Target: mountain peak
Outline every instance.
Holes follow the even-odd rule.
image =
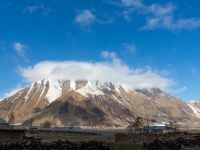
[[[166,94],[157,88],[149,89],[133,89],[125,88],[124,86],[107,82],[80,80],[56,80],[47,78],[33,83],[28,87],[18,92],[0,103],[0,111],[5,119],[11,113],[15,112],[15,122],[17,123],[32,119],[35,125],[42,123],[45,119],[51,121],[55,125],[60,125],[60,121],[62,125],[68,125],[69,122],[75,125],[91,125],[91,123],[100,125],[116,125],[125,126],[130,120],[134,120],[138,116],[145,117],[147,116],[151,119],[156,118],[160,121],[164,121],[164,122],[181,120],[182,121],[198,121],[200,118],[200,112],[198,109],[199,106],[186,103],[179,100],[172,96]]]
[[[110,82],[91,81],[83,80],[56,80],[47,78],[42,80],[41,80],[31,84],[28,89],[28,93],[26,97],[26,100],[30,99],[31,93],[33,93],[35,90],[39,96],[39,99],[45,96],[49,104],[51,103],[60,97],[66,92],[73,91],[78,93],[86,97],[90,95],[92,96],[97,95],[104,95],[109,93],[113,93],[113,91],[118,92],[123,91],[121,90],[128,92],[133,90],[126,88],[120,85],[116,85]]]

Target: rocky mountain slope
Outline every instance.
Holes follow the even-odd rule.
[[[200,118],[200,101],[190,101],[186,103],[188,104],[188,105],[192,110],[196,117]]]
[[[120,85],[115,85],[111,83],[91,82],[82,80],[74,81],[63,81],[46,79],[34,83],[30,86],[5,99],[0,102],[0,117],[4,118],[12,123],[21,123],[26,122],[36,125],[40,125],[48,121],[53,125],[61,126],[66,125],[89,126],[101,127],[104,126],[110,127],[117,126],[127,126],[129,122],[134,120],[138,116],[150,119],[154,119],[158,122],[167,122],[171,121],[188,123],[189,122],[198,122],[200,117],[194,110],[194,104],[188,104],[158,89],[135,89],[135,90],[126,88]]]

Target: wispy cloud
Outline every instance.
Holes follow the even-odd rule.
[[[124,6],[126,12],[127,11],[132,10],[129,12],[135,12],[141,15],[148,15],[163,16],[169,14],[170,14],[174,11],[176,7],[173,3],[169,3],[164,5],[158,4],[156,3],[155,5],[154,3],[149,5],[147,5],[140,0],[122,0],[122,6]]]
[[[40,6],[28,6],[22,10],[24,11],[22,12],[26,12],[31,13],[38,11],[39,7]]]
[[[84,10],[83,10],[79,12],[78,13],[75,18],[75,22],[81,26],[83,27],[87,27],[91,25],[96,21],[96,17],[91,10],[86,9]]]
[[[46,14],[47,16],[50,11],[51,13],[51,8],[48,6],[43,5],[45,4],[42,4],[38,5],[34,5],[28,6],[25,8],[23,10],[24,13],[28,13],[32,14],[33,13],[40,12],[41,14],[46,16]]]
[[[92,62],[88,61],[84,62],[80,61],[43,61],[38,63],[33,66],[26,67],[21,69],[21,74],[28,82],[32,82],[46,78],[62,80],[83,80],[96,81],[96,80],[104,82],[111,82],[117,84],[121,84],[127,87],[132,88],[153,88],[157,87],[165,90],[174,86],[176,82],[166,77],[162,76],[160,72],[152,69],[148,67],[142,68],[131,68],[120,60],[114,52],[105,51],[101,52],[103,57],[108,59],[112,61],[106,61]]]
[[[142,29],[151,29],[151,30],[160,28],[164,28],[170,30],[179,30],[183,29],[188,30],[192,30],[200,27],[200,19],[198,18],[186,18],[176,19],[171,15],[167,16],[161,17],[154,17],[156,16],[150,17],[149,16],[146,20],[146,25],[141,28]]]
[[[144,5],[141,0],[121,0],[124,6],[129,7],[141,8],[145,6]]]
[[[28,58],[26,57],[25,52],[27,48],[27,46],[19,42],[14,42],[12,45],[13,48],[17,53],[20,57],[24,59],[24,61],[29,62]]]
[[[200,18],[190,17],[192,18],[179,17],[175,17],[174,13],[175,13],[176,8],[177,8],[175,4],[172,3],[162,4],[155,3],[151,4],[146,4],[140,0],[121,0],[121,6],[125,7],[124,8],[122,15],[126,20],[131,20],[134,13],[135,14],[143,16],[144,16],[145,21],[145,25],[143,25],[140,29],[150,30],[162,28],[170,30],[182,30],[180,29],[188,30],[192,30],[200,27]]]
[[[176,6],[174,4],[170,3],[164,5],[158,4],[152,4],[148,6],[146,6],[146,12],[144,13],[151,13],[152,15],[160,17],[163,16],[171,15],[176,8]]]
[[[124,10],[121,14],[121,17],[122,15],[124,19],[128,21],[132,21],[133,16],[132,18],[132,16],[134,11],[133,9],[126,9],[128,10]]]
[[[170,93],[176,94],[180,94],[188,90],[189,89],[185,86],[182,87],[178,89],[170,90]]]
[[[116,53],[115,52],[103,51],[101,52],[101,56],[105,58],[109,58],[113,60],[116,59],[118,59]]]
[[[136,48],[135,44],[125,43],[123,43],[123,48],[124,46],[125,52],[126,52],[134,54],[137,52],[137,46]]]
[[[192,68],[191,66],[191,71],[194,76],[198,71],[198,69],[197,68],[193,66]]]
[[[104,19],[96,19],[96,21],[100,24],[104,25],[105,24],[110,24],[115,20],[112,18],[106,18]]]

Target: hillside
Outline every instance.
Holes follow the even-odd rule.
[[[186,123],[190,123],[199,121],[199,117],[191,105],[158,89],[129,89],[122,86],[109,83],[105,83],[97,81],[95,82],[91,82],[82,80],[72,81],[65,81],[44,79],[34,83],[0,102],[0,116],[12,123],[21,123],[26,122],[36,125],[40,125],[48,121],[53,125],[61,126],[65,125],[86,126],[93,126],[100,127],[104,126],[111,127],[127,126],[129,122],[134,120],[138,116],[150,119],[154,119],[158,122],[170,122],[170,121]]]

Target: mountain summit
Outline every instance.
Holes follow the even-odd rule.
[[[114,84],[97,81],[93,82],[82,80],[55,80],[45,79],[34,83],[0,102],[0,117],[4,118],[13,123],[21,123],[29,121],[34,125],[40,125],[48,121],[53,125],[60,126],[68,125],[83,126],[94,126],[99,127],[103,126],[112,127],[127,126],[129,122],[134,120],[139,116],[150,119],[154,119],[158,122],[168,122],[172,121],[186,123],[199,121],[199,115],[194,111],[192,103],[187,103],[162,91],[159,89],[130,89],[123,86]]]

